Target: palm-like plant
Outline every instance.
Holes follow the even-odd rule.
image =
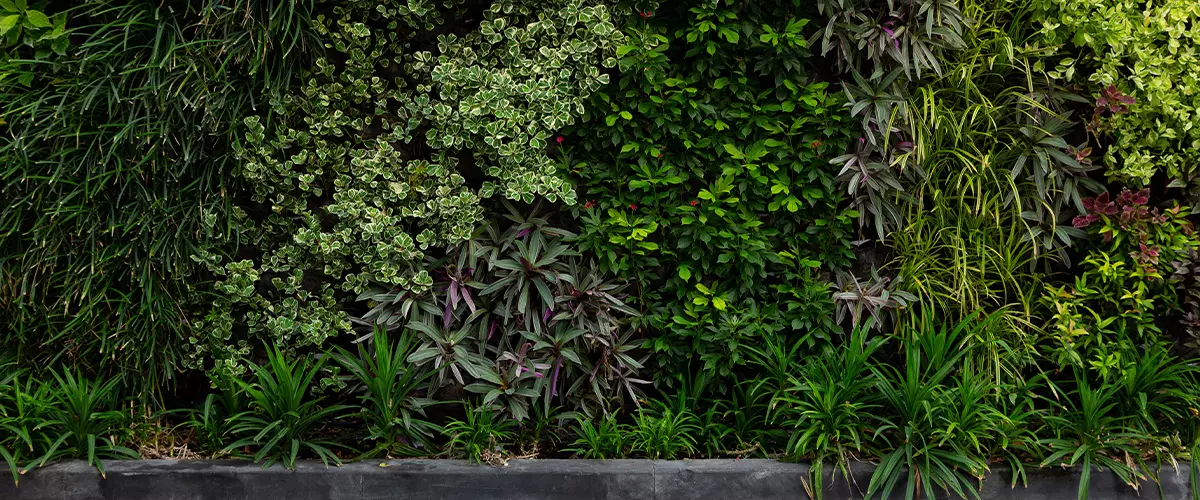
[[[51,399],[50,384],[39,383],[31,378],[22,379],[19,372],[14,371],[6,376],[0,383],[0,428],[4,437],[0,439],[0,455],[12,474],[15,484],[19,483],[20,474],[24,474],[27,457],[36,455],[38,447],[45,444],[38,427],[45,417]]]
[[[89,465],[97,468],[103,477],[104,471],[102,459],[138,458],[137,452],[119,444],[121,437],[128,434],[128,418],[116,408],[118,395],[116,390],[119,380],[93,381],[65,369],[62,374],[54,373],[55,384],[49,391],[26,393],[42,397],[49,396],[50,402],[45,408],[33,430],[43,442],[34,446],[44,451],[26,468],[41,467],[52,461],[68,457],[85,459]]]
[[[696,452],[697,437],[702,431],[697,418],[690,410],[676,408],[666,404],[658,403],[654,409],[641,408],[635,416],[635,421],[630,431],[630,445],[633,452],[642,454],[651,459],[672,459],[689,456]]]
[[[617,422],[616,414],[611,414],[599,419],[577,417],[576,440],[565,451],[574,453],[584,459],[603,459],[621,458],[625,455],[627,429]]]
[[[450,438],[446,446],[450,450],[466,456],[470,460],[476,462],[502,460],[505,446],[512,443],[516,436],[514,429],[516,425],[514,420],[506,418],[491,405],[467,405],[465,420],[452,420],[443,428],[443,434]]]
[[[892,450],[884,455],[869,484],[867,497],[878,494],[886,499],[905,477],[903,490],[907,499],[922,497],[933,498],[938,490],[947,490],[964,498],[969,494],[978,497],[978,493],[964,474],[981,479],[988,469],[984,446],[995,438],[992,430],[1001,417],[991,401],[1000,395],[990,377],[978,375],[966,360],[977,345],[977,329],[985,327],[991,318],[980,320],[969,317],[949,327],[908,328],[904,333],[901,367],[877,366],[872,368],[886,412],[874,434],[887,436]],[[950,382],[953,376],[958,383]]]
[[[870,376],[870,358],[883,344],[883,340],[878,338],[868,341],[866,327],[853,330],[846,343],[837,353],[808,364],[803,373],[790,377],[792,385],[772,403],[784,420],[784,425],[792,430],[787,449],[793,457],[811,457],[813,465],[809,474],[815,491],[823,491],[823,469],[826,461],[832,461],[845,478],[849,479],[849,463],[854,454],[863,450],[870,437],[872,416],[879,405],[878,396],[873,389],[874,382]]]
[[[227,376],[216,375],[213,381],[218,392],[207,395],[201,408],[188,411],[187,427],[191,429],[194,438],[201,448],[214,458],[224,455],[226,446],[235,438],[234,431],[241,417],[246,416],[247,404],[244,390],[237,380]]]
[[[302,449],[311,451],[327,465],[330,461],[340,463],[338,456],[333,452],[333,448],[346,448],[343,444],[320,434],[321,428],[328,422],[342,417],[349,407],[342,405],[324,405],[324,398],[313,395],[316,376],[320,375],[325,364],[324,358],[312,363],[304,356],[289,362],[284,352],[275,347],[267,347],[267,365],[253,365],[254,381],[250,383],[239,381],[249,398],[250,411],[240,417],[232,432],[243,437],[227,446],[225,452],[252,447],[258,450],[249,457],[256,462],[264,462],[264,469],[279,460],[286,468],[294,468]]]
[[[365,342],[359,344],[357,354],[339,347],[335,359],[353,377],[362,407],[361,415],[368,427],[368,439],[376,441],[376,446],[366,455],[371,456],[376,454],[413,456],[421,454],[418,448],[432,449],[432,439],[441,431],[437,425],[425,420],[424,408],[434,403],[431,399],[416,397],[417,393],[433,373],[408,361],[408,357],[415,351],[417,344],[411,333],[405,331],[394,343],[389,340],[386,329],[379,327],[371,339],[372,349],[368,349]]]
[[[1166,346],[1156,343],[1136,348],[1125,349],[1131,358],[1115,381],[1119,388],[1116,395],[1119,401],[1119,406],[1136,415],[1134,426],[1141,432],[1160,436],[1162,428],[1176,428],[1180,423],[1196,418],[1189,410],[1195,408],[1200,397],[1194,389],[1199,368],[1194,365],[1183,362],[1170,354]]]
[[[1132,426],[1128,414],[1122,411],[1118,394],[1122,387],[1113,384],[1103,383],[1094,388],[1089,381],[1077,374],[1073,390],[1060,406],[1061,414],[1045,417],[1054,433],[1053,437],[1043,439],[1041,443],[1049,448],[1049,454],[1040,465],[1081,466],[1082,472],[1077,496],[1079,500],[1088,499],[1092,467],[1101,467],[1109,469],[1128,485],[1137,489],[1144,477],[1136,468],[1144,466],[1138,443],[1151,439],[1146,433]]]

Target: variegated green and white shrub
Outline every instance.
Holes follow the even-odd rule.
[[[421,262],[470,237],[483,218],[482,200],[495,197],[531,202],[538,198],[573,203],[575,194],[548,155],[549,138],[582,114],[585,100],[609,80],[601,69],[615,65],[615,51],[625,38],[613,23],[614,10],[602,0],[497,0],[482,10],[452,2],[374,2],[351,0],[319,6],[314,28],[327,50],[281,99],[245,119],[245,139],[237,149],[242,162],[238,173],[254,190],[240,219],[240,244],[260,251],[258,259],[226,259],[210,254],[198,256],[223,278],[215,287],[218,296],[204,328],[196,329],[191,361],[198,364],[211,357],[227,371],[240,372],[249,348],[265,341],[289,348],[324,345],[328,338],[351,329],[348,317],[339,304],[342,293],[361,293],[374,284],[419,293],[434,283]],[[247,335],[236,335],[243,317]]]

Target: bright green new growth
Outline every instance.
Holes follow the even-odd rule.
[[[329,52],[301,77],[302,87],[272,102],[267,114],[247,117],[245,141],[236,147],[243,164],[238,173],[253,187],[252,202],[237,218],[243,232],[241,242],[263,252],[258,260],[226,260],[207,253],[200,257],[222,279],[214,286],[220,297],[193,340],[192,367],[211,356],[221,372],[240,373],[251,341],[231,336],[242,316],[251,334],[287,349],[325,345],[327,339],[350,329],[350,322],[340,308],[340,292],[362,293],[371,284],[419,294],[434,284],[422,260],[468,238],[483,219],[481,200],[495,195],[531,203],[536,197],[574,203],[573,189],[556,171],[546,151],[548,138],[582,114],[584,100],[608,80],[599,68],[616,64],[613,55],[625,36],[612,24],[610,8],[599,2],[503,0],[492,3],[479,27],[462,33],[463,26],[445,24],[466,8],[428,9],[354,1],[336,3],[330,16],[317,15],[314,28]]]
[[[1164,170],[1178,187],[1192,187],[1198,174],[1197,166],[1200,162],[1200,103],[1196,97],[1200,89],[1200,30],[1195,29],[1200,20],[1200,4],[1192,0],[1168,0],[1149,3],[1131,0],[1039,0],[1035,2],[1045,45],[1061,56],[1054,65],[1051,75],[1066,82],[1078,82],[1089,86],[1094,97],[1104,88],[1114,86],[1137,100],[1128,107],[1128,114],[1113,114],[1102,127],[1110,133],[1115,143],[1105,156],[1110,176],[1137,186],[1149,184],[1152,176]]]

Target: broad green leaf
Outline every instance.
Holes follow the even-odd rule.
[[[11,15],[0,19],[0,35],[6,34],[8,32],[17,25],[20,20],[20,15]]]
[[[30,10],[26,12],[27,22],[31,25],[38,28],[48,28],[52,26],[50,19],[42,12],[34,10]]]

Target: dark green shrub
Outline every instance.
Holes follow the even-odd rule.
[[[853,213],[842,209],[829,159],[847,148],[853,128],[840,111],[844,100],[806,72],[807,44],[801,33],[806,21],[796,13],[803,2],[672,2],[628,27],[629,41],[618,49],[621,74],[591,100],[586,121],[563,139],[562,168],[577,179],[583,207],[575,209],[581,221],[580,250],[596,254],[602,269],[633,281],[630,302],[645,316],[638,321],[658,366],[670,373],[687,373],[691,365],[718,375],[717,389],[728,391],[732,374],[746,365],[750,347],[764,337],[808,338],[810,345],[833,334],[831,291],[820,270],[847,265],[853,256],[850,243]],[[658,383],[670,384],[674,377],[663,376]]]

